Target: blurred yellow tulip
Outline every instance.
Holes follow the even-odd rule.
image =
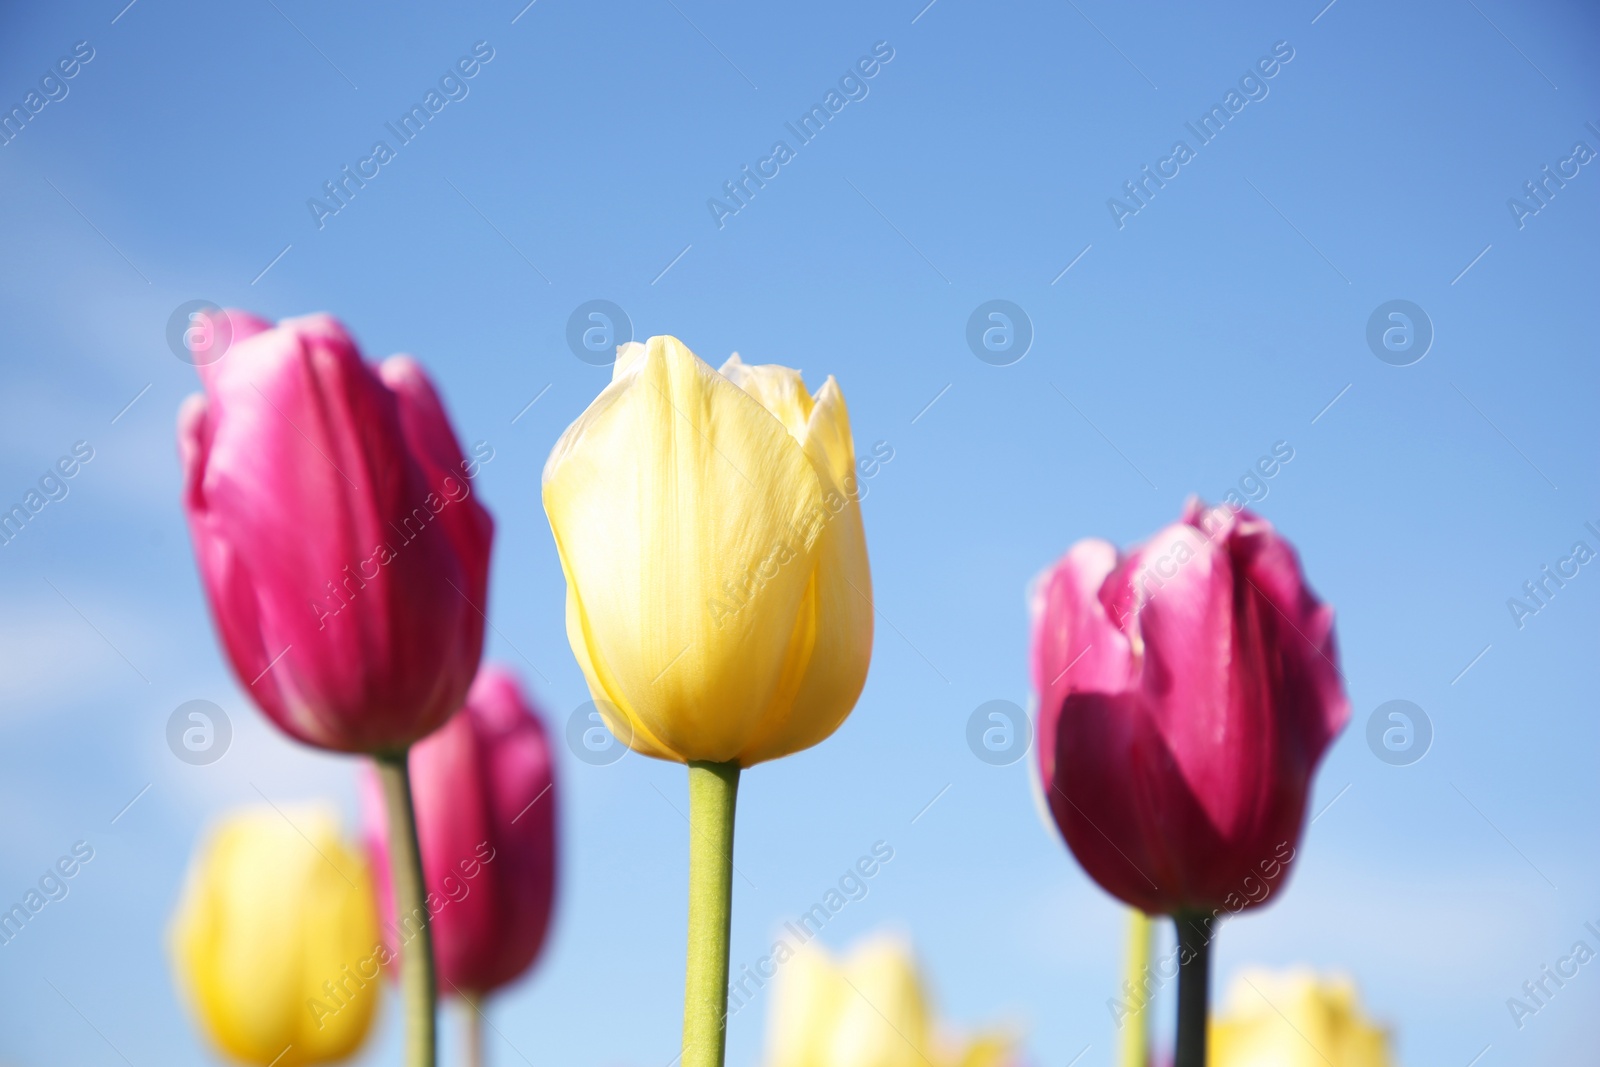
[[[798,371],[777,365],[747,366],[735,354],[716,372],[672,336],[620,346],[611,382],[558,440],[543,471],[543,498],[567,581],[567,633],[597,706],[614,733],[643,754],[679,761],[735,762],[745,767],[815,745],[839,727],[862,691],[870,655],[874,615],[854,449],[844,398],[832,376],[811,396]]]
[[[1281,972],[1250,970],[1241,973],[1230,986],[1225,1012],[1213,1017],[1210,1026],[1210,1060],[1214,1067],[1388,1067],[1391,1063],[1387,1032],[1371,1023],[1362,1013],[1353,981],[1343,977],[1320,978],[1307,968]]]
[[[364,858],[341,840],[335,815],[325,808],[248,809],[228,815],[207,837],[193,857],[170,933],[174,970],[185,997],[203,1029],[221,1050],[243,1063],[290,1067],[334,1061],[356,1051],[368,1032],[381,989],[379,966],[388,955],[381,949],[372,886]]]
[[[826,950],[812,943],[800,948],[779,974],[769,1018],[767,1067],[1002,1067],[1012,1061],[1013,1041],[1005,1035],[991,1032],[963,1042],[940,1037],[910,948],[895,938],[875,937],[860,943],[846,959],[835,963]]]

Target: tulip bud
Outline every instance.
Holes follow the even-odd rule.
[[[379,977],[382,958],[371,884],[364,858],[341,841],[333,813],[321,808],[263,808],[234,813],[221,822],[196,851],[172,923],[170,941],[175,976],[201,1028],[227,1055],[249,1064],[291,1067],[335,1061],[353,1053],[364,1041],[381,993]]]
[[[397,751],[435,729],[460,705],[481,656],[492,520],[472,492],[473,465],[464,460],[441,403],[421,369],[406,356],[369,367],[342,326],[325,314],[287,320],[277,326],[230,311],[233,341],[221,360],[199,367],[206,394],[186,400],[178,423],[184,474],[183,500],[202,579],[218,629],[236,674],[268,716],[289,735],[317,747],[354,752]]]
[[[1013,1040],[998,1032],[989,1032],[972,1039],[959,1039],[940,1031],[910,947],[896,938],[877,936],[859,943],[845,959],[836,963],[825,949],[813,943],[800,947],[779,973],[774,1002],[769,1014],[767,1067],[1000,1067],[1013,1061]]]
[[[542,724],[512,675],[490,666],[479,673],[462,711],[410,750],[409,764],[419,840],[440,992],[481,997],[521,976],[537,958],[547,933],[555,889],[557,815],[552,756]],[[396,916],[389,875],[387,817],[380,785],[369,767],[363,776],[362,807],[388,949],[403,957],[405,946],[396,942],[412,933],[424,917]]]
[[[1230,988],[1225,1009],[1211,1020],[1211,1064],[1223,1067],[1390,1067],[1391,1059],[1387,1032],[1371,1023],[1360,1009],[1356,987],[1347,977],[1320,978],[1305,968],[1276,973],[1258,970],[1242,971]]]
[[[1149,914],[1236,911],[1263,903],[1281,883],[1295,855],[1314,769],[1350,714],[1338,667],[1332,612],[1305,585],[1294,550],[1265,521],[1247,511],[1209,510],[1191,500],[1182,519],[1124,557],[1105,541],[1080,541],[1037,583],[1033,593],[1033,673],[1040,706],[1037,732],[1040,775],[1053,815],[1079,862],[1106,891]]]
[[[831,377],[813,397],[796,370],[774,365],[748,367],[735,356],[715,372],[673,337],[620,346],[611,383],[559,439],[543,471],[543,497],[567,581],[567,633],[597,706],[615,733],[639,752],[665,759],[750,765],[810,747],[830,735],[850,712],[864,684],[872,638],[871,589],[851,434],[843,395]]]

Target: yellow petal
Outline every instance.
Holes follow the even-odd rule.
[[[937,1061],[937,1048],[930,1039],[929,1013],[916,967],[908,947],[896,939],[875,938],[860,945],[847,960],[845,970],[849,991],[831,1039],[827,1067],[924,1067]]]
[[[817,611],[810,594],[819,529],[803,520],[821,510],[821,479],[797,441],[762,405],[705,364],[673,337],[654,337],[640,350],[621,351],[612,382],[559,440],[544,470],[543,495],[571,593],[569,628],[597,700],[607,700],[625,716],[643,751],[670,752],[676,759],[722,761],[739,758],[766,721],[791,707],[813,653]]]
[[[854,995],[845,982],[841,969],[823,948],[814,944],[800,946],[793,958],[782,965],[773,993],[773,999],[768,1018],[767,1067],[828,1067],[829,1042],[848,997]]]
[[[282,812],[266,809],[236,815],[223,822],[195,855],[171,931],[174,968],[203,1030],[228,1054],[244,1062],[292,1067],[336,1060],[354,1051],[364,1040],[381,993],[377,922],[365,860],[342,843],[332,814],[321,809],[285,808]],[[341,988],[338,998],[329,996],[324,981]]]
[[[814,402],[805,387],[801,373],[797,370],[776,364],[746,365],[735,352],[719,369],[719,373],[752,397],[782,422],[790,434],[798,441],[803,441]]]
[[[1345,979],[1321,979],[1304,969],[1280,973],[1253,971],[1242,973],[1230,988],[1226,1011],[1213,1019],[1210,1029],[1213,1064],[1224,1067],[1390,1067],[1387,1033],[1367,1020],[1359,1008],[1354,985]]]
[[[816,638],[807,670],[790,709],[766,722],[745,756],[745,766],[812,747],[832,734],[851,712],[864,686],[870,661],[873,635],[872,589],[847,407],[836,381],[830,376],[815,398],[801,441],[823,484],[823,512],[816,544],[815,576],[810,591],[816,618]]]

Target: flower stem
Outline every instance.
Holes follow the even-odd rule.
[[[737,763],[689,762],[688,767],[690,803],[690,844],[688,926],[682,1067],[723,1067],[731,919],[732,861],[736,798],[740,768]]]
[[[1130,1000],[1134,1010],[1123,1019],[1119,1045],[1118,1064],[1122,1067],[1148,1067],[1148,965],[1151,935],[1151,921],[1144,912],[1133,907],[1129,913],[1126,959],[1126,980],[1131,989]]]
[[[1174,915],[1179,951],[1178,1023],[1174,1067],[1206,1067],[1209,1000],[1210,951],[1213,934],[1210,917],[1201,912],[1185,912]]]
[[[483,1067],[484,1059],[484,1022],[482,998],[476,994],[462,991],[460,998],[463,1009],[461,1023],[463,1030],[463,1056],[462,1061],[465,1067]]]
[[[401,951],[401,981],[405,1015],[406,1067],[436,1067],[435,975],[430,916],[425,903],[425,890],[406,751],[374,756],[387,808],[388,841],[397,930],[414,930]]]

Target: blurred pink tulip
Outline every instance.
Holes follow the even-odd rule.
[[[471,492],[479,461],[464,458],[435,390],[415,361],[401,355],[370,367],[340,324],[326,314],[286,320],[276,327],[242,312],[228,311],[232,347],[199,370],[205,392],[187,399],[178,419],[184,473],[183,501],[202,578],[222,640],[236,673],[268,716],[289,735],[317,747],[354,752],[394,752],[435,730],[460,706],[481,657],[492,519]]]
[[[474,683],[464,708],[443,727],[410,750],[410,770],[440,989],[480,997],[520,976],[536,960],[547,934],[555,888],[557,818],[552,755],[542,723],[509,672],[487,666]],[[377,878],[379,905],[392,951],[397,925],[389,876],[387,823],[381,790],[369,767],[363,778],[363,805],[367,840]],[[400,937],[408,936],[416,924],[400,917]]]
[[[1319,602],[1305,584],[1294,551],[1263,518],[1222,506],[1210,511],[1191,499],[1182,519],[1124,557],[1104,541],[1079,541],[1034,588],[1032,669],[1040,706],[1037,734],[1041,776],[1054,817],[1079,862],[1107,892],[1148,913],[1238,911],[1264,902],[1285,875],[1295,854],[1314,769],[1350,714],[1338,668],[1332,609]]]

